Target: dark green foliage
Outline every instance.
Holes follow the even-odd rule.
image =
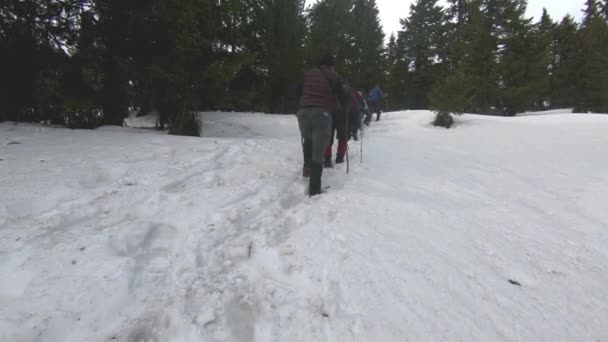
[[[450,32],[446,35],[450,38],[446,48],[448,74],[443,81],[437,83],[430,93],[431,107],[436,110],[457,113],[462,111],[485,114],[511,115],[528,110],[539,110],[575,102],[576,92],[572,92],[572,86],[578,82],[573,67],[574,60],[581,59],[576,56],[572,33],[576,34],[576,26],[567,20],[559,26],[555,25],[545,10],[540,21],[534,25],[524,16],[526,2],[519,0],[451,0],[448,12],[451,18],[448,24]]]
[[[598,4],[594,1],[588,0],[583,23],[578,35],[579,51],[578,58],[579,76],[577,80],[576,102],[574,108],[575,112],[593,112],[608,113],[608,24],[600,14],[598,8]]]
[[[354,0],[352,9],[349,18],[351,18],[350,27],[346,34],[350,43],[350,47],[346,49],[345,64],[344,73],[352,84],[356,87],[363,89],[372,87],[379,83],[383,80],[384,63],[384,35],[380,22],[378,9],[375,0]]]
[[[398,45],[401,50],[402,66],[406,68],[408,81],[405,93],[407,106],[416,109],[428,108],[428,95],[433,85],[445,75],[446,47],[444,38],[446,31],[446,15],[443,8],[439,7],[436,0],[419,0],[410,7],[410,14],[408,18],[401,21],[403,30],[399,34],[399,41]]]
[[[189,111],[181,111],[175,118],[175,122],[172,123],[169,130],[169,134],[176,135],[192,136],[199,137],[201,134],[201,127],[199,115],[197,113]]]
[[[471,79],[465,73],[463,68],[457,68],[456,70],[444,79],[435,84],[429,97],[430,99],[430,106],[437,112],[446,112],[456,114],[462,114],[471,110],[475,92],[475,84],[471,83]]]
[[[385,90],[391,96],[388,96],[387,110],[396,110],[407,107],[411,100],[407,93],[409,76],[409,72],[408,67],[409,61],[405,59],[405,56],[403,52],[402,41],[397,39],[393,33],[390,38],[387,46],[386,55],[386,81]]]
[[[304,0],[265,0],[261,6],[257,7],[256,16],[257,23],[265,23],[260,29],[261,43],[262,49],[261,62],[268,67],[266,101],[272,113],[284,113],[295,110],[296,105],[295,100],[295,88],[300,80],[304,66],[304,40],[306,32],[306,25],[304,15]]]
[[[75,35],[75,22],[85,1],[68,1],[50,0],[46,1],[24,0],[5,0],[0,3],[0,79],[0,112],[0,120],[27,121],[47,120],[62,98],[59,80],[67,61],[67,55],[61,47],[73,40]]]
[[[389,39],[386,47],[375,0],[319,0],[306,13],[303,0],[66,0],[4,0],[0,7],[0,120],[46,122],[93,129],[100,124],[121,125],[129,110],[160,113],[160,123],[174,133],[196,135],[201,130],[193,112],[213,109],[291,113],[297,109],[295,90],[308,63],[324,52],[335,52],[338,71],[356,88],[364,90],[379,83],[388,95],[387,109],[431,108],[438,112],[510,115],[527,110],[564,107],[571,107],[578,111],[608,112],[608,0],[586,0],[584,21],[579,26],[570,16],[555,24],[545,11],[539,21],[534,23],[524,15],[526,0],[449,0],[445,9],[438,0],[416,0],[408,17],[402,19],[402,31]]]
[[[96,108],[76,107],[64,107],[62,113],[64,121],[65,126],[72,129],[94,129],[98,127],[102,124],[103,118],[103,114],[101,110]]]
[[[554,52],[553,54],[555,61],[552,74],[551,99],[551,105],[556,108],[569,108],[574,107],[577,100],[577,84],[579,76],[580,58],[580,50],[578,38],[578,27],[573,18],[567,15],[556,28],[554,34]]]
[[[385,63],[384,58],[384,35],[380,23],[379,14],[375,0],[321,0],[314,5],[309,13],[310,29],[306,44],[308,59],[313,63],[320,54],[331,52],[336,55],[336,67],[350,82],[356,88],[361,89],[370,88],[381,82],[384,78]]]

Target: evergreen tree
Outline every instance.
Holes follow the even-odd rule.
[[[259,23],[264,25],[261,27],[262,47],[263,52],[262,61],[268,71],[268,101],[271,111],[277,113],[285,113],[289,110],[295,110],[295,87],[301,77],[302,70],[304,66],[304,41],[306,30],[304,14],[304,0],[265,0],[259,11],[257,19]]]
[[[451,49],[459,52],[453,68],[447,78],[436,84],[431,93],[431,107],[440,112],[460,113],[464,112],[481,113],[490,113],[497,101],[498,95],[497,50],[497,36],[492,34],[492,24],[485,13],[480,1],[473,1],[466,4],[466,22],[462,24],[461,41]]]
[[[526,7],[520,6],[516,15],[522,26],[514,26],[510,37],[505,40],[505,46],[502,53],[500,66],[501,78],[501,101],[505,115],[511,115],[531,109],[543,109],[549,94],[549,76],[551,60],[551,43],[552,21],[545,10],[540,22],[536,25],[530,25],[528,21],[522,18]]]
[[[0,62],[0,107],[0,120],[27,121],[49,120],[61,102],[61,88],[59,83],[69,58],[64,48],[71,47],[77,34],[79,15],[88,2],[84,0],[65,1],[53,0],[44,1],[28,0],[8,0],[0,2]]]
[[[402,49],[399,44],[395,34],[391,34],[386,50],[386,64],[385,69],[386,73],[385,77],[386,81],[385,89],[387,93],[392,95],[388,98],[387,105],[389,110],[395,110],[406,107],[406,104],[404,100],[406,98],[405,89],[406,88],[405,81],[408,73],[407,64],[404,60]]]
[[[579,35],[579,41],[581,45],[579,59],[581,62],[579,66],[580,74],[575,111],[585,112],[589,111],[594,112],[608,113],[608,76],[608,23],[601,17],[597,7],[597,3],[592,0],[588,0],[586,4],[585,13],[585,17]]]
[[[583,11],[584,15],[583,22],[583,27],[589,26],[594,18],[598,17],[599,15],[600,5],[597,0],[585,0],[585,6]]]
[[[102,67],[104,79],[103,86],[103,123],[107,125],[123,125],[124,118],[128,115],[129,99],[129,52],[129,29],[132,16],[132,0],[95,0],[96,12],[99,16],[101,42],[103,46],[102,59]]]
[[[553,76],[557,62],[556,55],[555,36],[557,25],[549,15],[547,10],[544,7],[540,22],[535,27],[534,33],[537,47],[539,47],[539,54],[541,59],[539,62],[539,82],[541,87],[539,93],[540,97],[535,107],[540,110],[545,109],[545,102],[551,107],[551,95],[554,81]]]
[[[457,66],[463,56],[464,52],[463,50],[465,38],[465,34],[464,30],[465,26],[469,20],[470,12],[468,8],[469,4],[468,0],[448,0],[449,6],[446,11],[446,25],[445,39],[446,37],[445,47],[449,69],[453,70]]]
[[[451,37],[456,37],[448,46],[448,58],[451,75],[437,85],[432,93],[432,102],[438,110],[450,111],[463,110],[476,113],[511,115],[517,112],[532,108],[540,108],[548,97],[548,89],[551,58],[551,19],[547,16],[537,25],[532,25],[530,20],[524,17],[527,1],[519,0],[481,0],[459,1],[450,1],[451,26],[457,28]]]
[[[157,37],[161,43],[160,48],[167,52],[154,64],[154,76],[158,86],[156,89],[159,111],[162,118],[168,120],[170,127],[170,133],[186,135],[199,135],[199,129],[193,112],[198,106],[198,87],[202,72],[199,68],[201,37],[199,22],[205,3],[201,0],[159,0],[157,22],[163,33],[159,32]]]
[[[384,78],[384,34],[380,23],[379,12],[375,0],[354,0],[352,9],[349,16],[350,19],[347,33],[347,37],[349,44],[345,51],[346,66],[344,72],[354,86],[361,89],[366,88],[370,88],[381,82]]]
[[[384,36],[380,23],[378,11],[375,0],[321,0],[314,5],[309,14],[310,30],[307,42],[308,55],[311,61],[324,52],[333,52],[336,56],[336,68],[350,80],[354,87],[363,88],[369,88],[383,80],[384,72],[384,48],[383,44]]]
[[[96,24],[95,13],[91,11],[86,11],[81,14],[80,21],[80,30],[68,64],[62,78],[63,104],[59,109],[63,113],[56,113],[50,120],[56,124],[64,124],[72,128],[96,128],[101,122],[103,118],[100,108],[103,85],[103,75],[101,67],[101,53],[98,28]]]
[[[343,71],[347,58],[347,52],[350,47],[350,43],[348,29],[352,20],[350,13],[352,6],[352,0],[321,0],[313,5],[309,13],[310,29],[307,41],[307,54],[310,62],[314,63],[320,54],[330,52],[334,54],[336,58],[336,68]]]
[[[446,15],[441,7],[437,5],[437,0],[419,0],[411,5],[409,18],[401,20],[403,30],[400,34],[401,44],[404,50],[404,58],[412,62],[407,66],[410,73],[406,95],[409,99],[408,108],[428,108],[428,96],[432,85],[442,78],[443,74],[440,64],[445,62],[445,48],[443,39],[445,28]]]
[[[555,49],[555,66],[552,72],[552,82],[551,97],[552,107],[557,108],[569,108],[575,106],[578,91],[577,87],[580,62],[580,55],[579,51],[580,47],[578,39],[578,26],[572,17],[566,15],[556,28],[554,41]]]

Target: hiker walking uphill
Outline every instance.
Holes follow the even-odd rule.
[[[348,142],[351,137],[355,140],[358,140],[358,131],[360,128],[360,105],[355,92],[351,91],[348,96],[346,107],[337,109],[334,113],[333,119],[332,132],[330,136],[329,144],[325,151],[325,156],[324,167],[329,168],[333,167],[332,160],[332,152],[334,137],[338,140],[338,145],[336,155],[335,163],[339,164],[343,163],[347,152]]]
[[[364,100],[360,91],[353,91],[349,100],[348,106],[349,112],[349,122],[351,137],[356,141],[358,141],[358,133],[361,129],[362,118],[365,108]]]
[[[325,152],[324,168],[333,168],[332,159],[332,154],[334,137],[338,140],[338,145],[336,155],[336,164],[343,163],[346,154],[348,137],[348,128],[349,124],[348,119],[347,110],[340,108],[334,111],[332,126],[328,145]]]
[[[376,121],[380,121],[381,111],[381,102],[384,95],[381,89],[377,85],[369,91],[367,98],[367,102],[370,108],[370,112],[368,116],[367,116],[365,120],[365,124],[368,125],[372,118],[373,113],[376,113],[377,117],[376,116]]]
[[[336,111],[338,103],[345,107],[348,96],[348,88],[341,78],[335,71],[333,56],[328,54],[319,59],[316,67],[309,70],[304,77],[297,116],[301,135],[304,158],[303,176],[309,176],[309,195],[313,196],[321,193],[321,178],[323,170],[323,160],[325,150],[329,142],[333,119],[332,114]]]

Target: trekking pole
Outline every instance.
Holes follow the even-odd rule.
[[[363,152],[364,134],[364,129],[362,124],[361,126],[361,135],[360,152],[360,162],[362,165],[363,161]]]
[[[349,151],[348,145],[347,143],[346,156],[346,164],[347,162],[346,174],[349,174],[349,155],[348,151]]]
[[[347,162],[346,174],[349,174],[349,165],[350,167],[349,160],[349,155],[348,150],[349,152],[348,144],[350,137],[349,117],[350,111],[346,110],[345,126],[346,142],[346,164]]]

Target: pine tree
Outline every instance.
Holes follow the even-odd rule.
[[[375,0],[323,0],[316,3],[312,8],[309,15],[310,25],[310,32],[307,42],[308,54],[312,62],[320,53],[331,52],[336,55],[336,68],[357,88],[371,87],[383,80],[384,72],[384,48],[383,43],[384,37]]]
[[[456,112],[462,110],[478,113],[510,115],[523,110],[541,107],[548,96],[548,80],[550,69],[550,32],[549,27],[548,15],[541,24],[532,25],[530,20],[525,18],[526,0],[477,0],[463,1],[453,0],[448,12],[451,18],[452,38],[447,50],[450,74],[446,79],[436,85],[432,93],[433,107],[439,110]]]
[[[354,0],[352,10],[350,11],[348,24],[347,37],[350,46],[345,49],[345,60],[346,64],[344,70],[345,75],[355,87],[361,88],[369,88],[378,84],[384,80],[384,34],[380,23],[379,12],[375,0]]]
[[[201,41],[202,37],[199,22],[205,4],[200,0],[159,0],[158,5],[159,12],[158,23],[163,32],[159,37],[166,54],[156,62],[156,75],[159,85],[157,98],[159,99],[158,105],[161,116],[169,120],[171,134],[188,135],[198,136],[200,129],[194,111],[198,104],[198,90],[197,86],[201,78],[201,71],[197,69],[199,65]]]
[[[261,28],[262,45],[263,55],[262,59],[268,70],[269,96],[270,110],[276,113],[285,113],[290,109],[295,109],[295,85],[299,81],[304,64],[303,49],[305,34],[304,2],[300,0],[266,0],[259,9],[258,20],[264,24]]]
[[[528,21],[522,19],[524,8],[519,6],[517,15],[521,25],[513,28],[511,35],[505,42],[500,65],[502,86],[501,93],[501,100],[505,115],[512,115],[530,109],[543,109],[545,100],[548,100],[549,76],[551,60],[551,31],[552,21],[545,10],[540,22],[535,25],[529,25]]]
[[[557,108],[567,108],[574,107],[576,103],[577,86],[580,63],[580,59],[578,35],[578,27],[574,19],[566,15],[556,28],[554,41],[555,47],[555,65],[552,71],[552,82],[551,97],[552,107]]]
[[[579,41],[581,45],[579,59],[581,62],[579,66],[580,76],[577,88],[577,98],[575,111],[584,112],[595,112],[608,113],[608,76],[608,23],[601,17],[597,8],[597,3],[592,0],[588,0],[586,4],[585,13],[585,17],[579,35]]]
[[[492,29],[492,23],[484,11],[481,1],[472,1],[465,5],[466,15],[462,16],[466,18],[461,29],[461,40],[451,50],[459,52],[453,68],[447,78],[436,84],[431,93],[431,107],[438,112],[461,113],[465,112],[478,113],[490,113],[497,102],[498,94],[498,76],[496,62],[497,39]]]
[[[95,13],[89,10],[82,13],[80,17],[80,30],[68,64],[62,77],[63,104],[51,118],[51,122],[55,124],[64,124],[71,128],[95,128],[101,124],[103,118],[100,110],[101,106],[101,97],[103,86],[103,74],[101,68],[101,53],[98,28],[96,24]]]
[[[350,13],[353,4],[351,0],[321,0],[314,4],[309,13],[310,30],[307,41],[307,54],[310,62],[314,63],[320,54],[329,52],[334,54],[336,58],[336,67],[339,71],[344,70],[346,63],[346,57],[350,48],[351,41],[349,37],[348,29],[352,20]]]
[[[102,55],[102,68],[104,77],[103,90],[103,123],[106,125],[123,125],[124,118],[128,115],[129,99],[129,64],[128,41],[130,22],[132,15],[132,1],[128,0],[95,0],[96,11],[99,16],[101,40],[104,47]]]
[[[385,73],[386,85],[385,90],[392,95],[389,99],[387,109],[395,110],[400,108],[402,100],[404,96],[402,92],[403,85],[401,83],[402,78],[399,72],[401,55],[395,34],[393,33],[390,37],[386,49],[386,64],[385,68],[386,74]]]
[[[599,6],[600,6],[597,0],[585,0],[585,7],[583,11],[584,15],[583,22],[583,27],[588,26],[590,25],[592,20],[597,17],[599,16]]]
[[[548,105],[551,106],[551,96],[553,85],[553,74],[556,67],[556,58],[555,35],[557,25],[549,15],[547,10],[544,7],[540,22],[536,26],[534,31],[536,43],[540,50],[538,51],[541,59],[539,63],[542,73],[539,80],[541,88],[537,105],[537,109],[545,109],[545,103],[548,102]]]
[[[468,4],[467,0],[448,0],[449,6],[446,11],[447,15],[446,32],[445,34],[446,40],[445,46],[449,68],[452,70],[458,65],[464,53],[463,49],[465,38],[464,29],[469,17],[470,12],[468,9]]]
[[[442,77],[441,63],[445,62],[445,48],[443,38],[445,31],[445,24],[446,16],[443,9],[437,4],[437,0],[418,0],[415,4],[411,5],[409,18],[401,20],[403,30],[400,34],[400,43],[404,50],[404,58],[412,62],[408,67],[410,72],[407,93],[410,108],[428,108],[428,96],[433,84]]]
[[[88,0],[72,1],[49,0],[45,1],[27,0],[9,0],[0,2],[0,83],[0,113],[0,120],[27,121],[49,120],[55,111],[50,109],[62,106],[60,80],[70,57],[66,54],[65,48],[72,48],[74,39],[77,35],[79,16],[83,8],[89,5]]]

